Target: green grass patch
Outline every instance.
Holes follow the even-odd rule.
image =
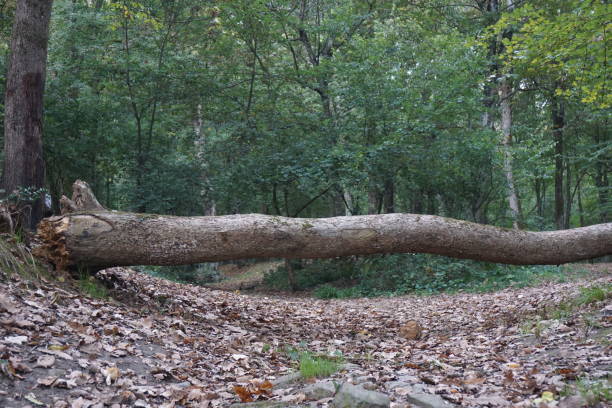
[[[559,393],[563,396],[566,396],[580,394],[586,401],[589,407],[593,407],[600,406],[600,404],[608,403],[612,402],[612,387],[610,384],[609,380],[591,380],[587,378],[581,378],[575,382],[567,385],[564,390]]]
[[[598,302],[603,301],[612,297],[612,284],[601,286],[594,286],[580,289],[580,295],[577,299],[577,303],[581,305],[589,305]]]
[[[77,285],[80,291],[90,297],[99,299],[106,298],[109,296],[107,288],[93,276],[85,273],[81,273],[77,282]]]
[[[293,361],[294,361],[302,377],[306,379],[311,378],[320,378],[327,377],[338,371],[344,361],[342,354],[334,355],[325,355],[313,353],[305,349],[305,343],[301,343],[298,348],[290,346],[281,348],[279,351],[285,354]]]
[[[608,284],[603,285],[596,285],[588,287],[584,287],[580,288],[580,294],[575,298],[566,300],[555,306],[544,308],[543,314],[543,318],[548,319],[560,320],[568,318],[583,306],[589,306],[595,303],[603,301],[612,297],[612,285]]]
[[[313,355],[312,353],[304,352],[299,355],[299,370],[302,377],[306,379],[311,378],[322,378],[327,377],[338,371],[341,364],[337,359],[326,356]]]
[[[4,233],[0,238],[0,279],[6,279],[14,275],[18,275],[27,280],[38,280],[42,278],[51,279],[52,276],[47,267],[43,265],[34,257],[30,251],[22,241],[21,237]]]

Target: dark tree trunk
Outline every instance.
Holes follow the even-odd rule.
[[[388,177],[385,181],[385,187],[383,197],[383,205],[385,213],[395,213],[395,202],[394,198],[395,194],[394,181],[393,177]]]
[[[564,196],[563,192],[564,188],[564,150],[563,129],[565,124],[564,121],[564,109],[563,102],[556,98],[553,98],[552,103],[552,110],[553,138],[555,149],[555,214],[554,212],[556,229],[563,229],[564,223]]]
[[[571,211],[572,207],[573,197],[571,185],[572,179],[571,164],[570,166],[569,160],[566,160],[566,172],[565,181],[566,179],[565,188],[565,198],[564,211],[563,228],[568,230],[570,227]],[[578,173],[577,176],[578,179]]]
[[[7,195],[20,188],[32,188],[38,190],[44,186],[45,176],[42,143],[43,121],[43,97],[45,81],[49,21],[51,13],[52,0],[17,0],[11,42],[11,55],[9,61],[6,84],[4,134],[4,154],[3,185]],[[43,216],[44,210],[44,197],[38,197],[28,208],[24,207],[21,222],[24,227],[33,229]]]

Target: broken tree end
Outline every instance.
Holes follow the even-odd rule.
[[[42,258],[55,265],[57,270],[65,270],[71,264],[70,259],[70,252],[66,245],[66,237],[65,233],[69,224],[69,218],[61,216],[57,217],[52,217],[44,219],[39,223],[37,233],[37,239],[42,244],[33,250],[34,255]]]

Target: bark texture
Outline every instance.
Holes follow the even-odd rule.
[[[500,105],[502,124],[502,148],[504,156],[504,170],[507,186],[507,194],[508,202],[513,222],[513,226],[516,230],[522,227],[522,217],[520,203],[515,185],[513,167],[512,140],[512,110],[510,98],[511,96],[511,87],[508,79],[503,79],[499,89]]]
[[[562,231],[532,232],[500,228],[431,215],[401,214],[390,214],[312,219],[272,216],[256,214],[198,217],[179,217],[116,212],[100,210],[79,212],[44,219],[39,225],[38,236],[43,244],[35,251],[61,268],[76,264],[96,268],[125,265],[174,265],[245,258],[327,258],[352,255],[417,252],[512,264],[559,264],[612,254],[612,223],[602,224]]]
[[[44,166],[42,145],[43,97],[45,79],[49,22],[51,13],[52,0],[17,0],[11,42],[11,52],[6,82],[4,133],[4,152],[3,185],[7,195],[20,188],[32,187],[38,189],[44,187]],[[23,225],[33,229],[43,215],[44,200],[38,198],[28,211],[24,211]]]

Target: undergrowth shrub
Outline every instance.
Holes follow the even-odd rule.
[[[194,284],[199,285],[213,282],[217,282],[220,278],[220,274],[216,263],[203,263],[201,264],[170,266],[143,266],[134,268],[149,275],[162,278],[176,282]]]
[[[522,287],[535,284],[544,280],[564,281],[567,277],[565,271],[559,266],[517,266],[456,259],[425,254],[395,254],[364,257],[353,257],[292,263],[298,290],[312,290],[315,297],[325,299],[368,296],[395,295],[411,293],[433,294],[431,293],[465,291],[482,292],[502,289],[508,287]],[[266,275],[265,282],[267,286],[274,289],[287,290],[289,286],[286,269],[282,267]]]

